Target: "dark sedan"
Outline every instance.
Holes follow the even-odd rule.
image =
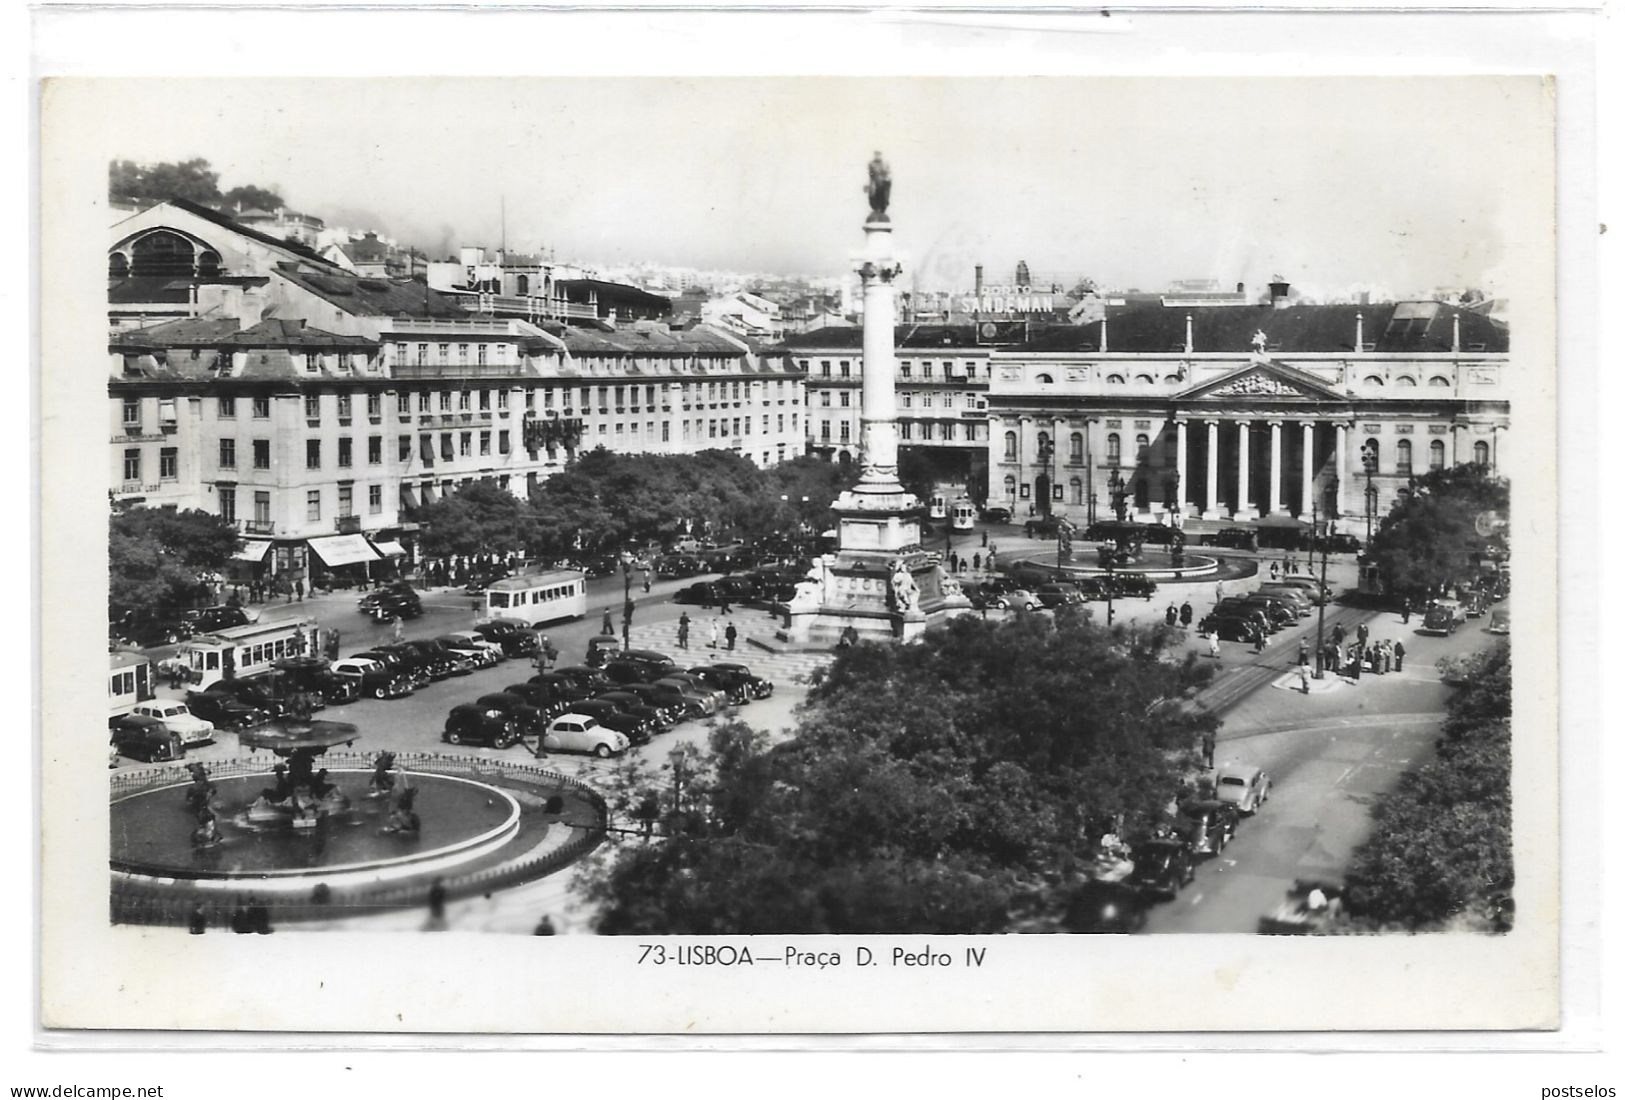
[[[500,749],[509,747],[520,740],[519,724],[516,718],[502,709],[482,706],[478,704],[462,704],[453,708],[448,714],[441,738],[449,744],[484,743]]]
[[[271,715],[258,708],[242,702],[226,691],[190,691],[186,698],[187,708],[196,716],[212,723],[219,729],[243,730],[262,725],[270,720]]]
[[[1178,838],[1154,838],[1143,842],[1133,850],[1133,869],[1127,882],[1153,896],[1172,899],[1182,887],[1192,882],[1196,873],[1189,846]]]

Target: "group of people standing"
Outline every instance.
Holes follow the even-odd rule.
[[[677,644],[679,648],[688,650],[692,620],[685,610],[678,619]],[[720,635],[725,641],[727,651],[735,651],[739,634],[736,625],[730,621]],[[707,625],[709,634],[708,648],[717,649],[719,642],[719,617],[710,618]]]

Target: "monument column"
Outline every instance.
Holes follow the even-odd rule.
[[[1282,472],[1281,457],[1281,435],[1282,421],[1272,419],[1269,423],[1270,431],[1270,453],[1267,497],[1270,515],[1278,515],[1284,511],[1280,494],[1280,485]]]
[[[872,484],[895,485],[898,452],[895,382],[896,360],[894,341],[895,315],[895,279],[901,267],[891,258],[891,223],[871,218],[864,226],[866,245],[858,271],[862,281],[864,302],[861,443],[863,470],[860,481]]]
[[[1235,519],[1252,519],[1254,510],[1250,498],[1250,442],[1249,438],[1250,420],[1240,420],[1237,425],[1238,431],[1238,468]]]
[[[1308,516],[1313,514],[1314,453],[1314,439],[1315,421],[1307,420],[1302,423],[1302,437],[1303,453],[1302,457],[1300,515]]]
[[[1219,424],[1218,420],[1207,420],[1206,493],[1205,507],[1201,517],[1206,520],[1213,520],[1221,518],[1218,499],[1218,470]]]

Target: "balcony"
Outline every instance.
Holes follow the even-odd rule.
[[[471,364],[461,363],[432,363],[425,362],[397,364],[391,368],[391,377],[401,380],[491,378],[509,378],[524,375],[525,369],[522,363]]]
[[[237,525],[244,535],[274,535],[275,522],[267,520],[240,520]]]

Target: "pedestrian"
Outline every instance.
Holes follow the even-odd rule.
[[[1402,672],[1405,653],[1405,648],[1402,641],[1395,641],[1394,648],[1395,672]]]
[[[1333,644],[1341,647],[1345,638],[1345,631],[1342,623],[1338,623],[1333,626],[1332,634]]]
[[[718,598],[718,612],[722,615],[731,615],[731,611],[728,599],[726,593],[719,593]]]
[[[1272,560],[1270,567],[1270,573],[1272,581],[1279,579],[1280,571],[1280,565]]]
[[[278,580],[278,589],[284,596],[285,600],[285,604],[291,604],[292,600],[292,587],[284,576]]]
[[[988,546],[988,535],[985,530],[981,532],[981,546],[985,548]]]
[[[614,627],[612,610],[606,607],[603,613],[600,633],[604,635],[614,635]]]
[[[717,649],[719,633],[718,620],[714,618],[708,623],[709,635],[708,648],[713,649]]]
[[[1369,633],[1368,626],[1364,623],[1360,623],[1357,628],[1357,635],[1358,641],[1363,650],[1367,644]]]
[[[1310,673],[1307,664],[1299,664],[1298,672],[1302,693],[1306,695],[1310,694]]]
[[[1172,627],[1178,622],[1178,611],[1174,605],[1170,603],[1167,608],[1165,614],[1165,621],[1167,626]]]
[[[1408,596],[1402,599],[1401,606],[1402,623],[1408,624],[1411,616],[1411,602]]]
[[[1299,638],[1298,647],[1298,663],[1300,667],[1307,667],[1309,660],[1309,647],[1306,639]]]
[[[207,914],[201,902],[193,904],[189,920],[189,933],[193,935],[200,935],[206,933],[208,922]]]
[[[1393,664],[1394,654],[1392,641],[1386,640],[1382,643],[1383,674],[1393,671]]]
[[[1210,655],[1216,662],[1221,660],[1221,651],[1220,640],[1216,630],[1209,635],[1209,651]]]
[[[1353,670],[1353,678],[1357,682],[1361,679],[1364,660],[1363,648],[1357,643],[1351,643],[1350,647]]]
[[[1215,584],[1214,594],[1216,604],[1224,599],[1224,583],[1221,581]]]
[[[973,555],[972,560],[973,570],[979,573],[981,571],[982,563],[982,557],[979,551]]]
[[[1201,740],[1201,745],[1205,767],[1209,769],[1213,768],[1216,748],[1216,733],[1210,729],[1203,732]]]
[[[397,644],[403,640],[404,634],[404,628],[402,620],[398,617],[393,620],[391,633],[393,641]]]
[[[687,649],[689,640],[690,618],[685,610],[681,615],[678,622],[677,637],[677,643],[680,648]]]
[[[1266,643],[1265,628],[1260,624],[1254,623],[1253,627],[1254,643],[1254,651],[1261,654],[1265,649]]]
[[[1179,620],[1181,625],[1187,629],[1191,626],[1194,616],[1193,608],[1188,599],[1182,603],[1179,612]]]
[[[958,573],[959,556],[956,551],[950,551],[948,558],[951,572]]]
[[[728,651],[734,651],[738,634],[735,624],[729,623],[725,631],[725,635]]]
[[[643,582],[643,589],[647,595],[651,590],[653,575],[651,569],[645,568]]]
[[[294,582],[294,589],[297,600],[302,602],[304,598],[304,583],[302,578],[296,578]]]

